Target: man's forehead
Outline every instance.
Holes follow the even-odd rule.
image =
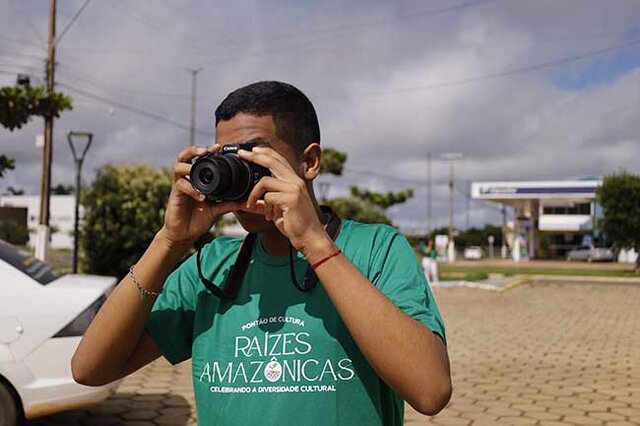
[[[222,145],[249,141],[259,139],[265,142],[272,142],[276,136],[275,128],[272,117],[268,115],[262,116],[257,116],[246,114],[238,114],[228,120],[224,120],[219,122],[216,127],[216,142]]]

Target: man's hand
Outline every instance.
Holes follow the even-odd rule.
[[[253,211],[262,209],[266,219],[274,222],[279,231],[288,238],[295,249],[306,255],[310,248],[317,245],[318,241],[328,237],[318,216],[315,205],[307,189],[306,182],[298,175],[284,157],[271,148],[267,147],[256,147],[251,151],[241,150],[237,153],[241,158],[265,167],[271,171],[273,177],[263,177],[251,192],[246,203],[246,208]]]
[[[192,166],[191,161],[194,157],[203,155],[209,152],[218,152],[221,148],[218,144],[208,148],[191,146],[180,153],[173,167],[173,185],[166,209],[163,228],[158,234],[164,238],[171,244],[190,245],[199,237],[208,231],[220,215],[244,207],[242,202],[226,202],[215,204],[205,201],[205,196],[194,189],[190,182],[189,174]]]

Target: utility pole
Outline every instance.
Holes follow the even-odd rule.
[[[466,182],[466,189],[465,193],[466,199],[466,217],[465,230],[468,230],[470,225],[470,200],[471,196],[470,195],[470,184],[468,180]]]
[[[432,197],[432,153],[427,151],[427,234],[430,234],[432,231]]]
[[[41,260],[46,260],[49,240],[50,198],[51,174],[53,135],[53,117],[45,116],[44,137],[43,164],[41,184],[40,209],[39,222],[37,231],[36,248],[36,257]],[[54,90],[55,80],[55,51],[56,17],[56,0],[50,0],[49,28],[48,41],[48,55],[45,72],[46,76],[46,89],[49,94]]]
[[[197,78],[197,74],[202,70],[202,66],[197,68],[188,68],[188,70],[192,75],[192,87],[191,110],[190,137],[190,145],[195,145],[195,137],[196,103],[196,94]]]
[[[507,247],[506,236],[507,226],[506,211],[506,207],[504,204],[502,207],[502,217],[503,221],[502,232],[502,237],[501,256],[504,260],[507,256]]]
[[[454,230],[454,214],[453,210],[454,206],[454,160],[461,159],[463,155],[460,153],[447,153],[441,154],[440,158],[449,162],[449,224],[448,235],[449,239],[448,246],[448,256],[449,262],[453,262],[455,259],[455,249],[453,236]]]

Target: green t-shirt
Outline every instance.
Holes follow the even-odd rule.
[[[192,358],[192,373],[199,425],[402,425],[404,415],[403,400],[377,376],[360,351],[320,282],[312,292],[304,293],[295,288],[291,281],[289,259],[268,257],[257,238],[253,254],[238,296],[233,300],[221,300],[210,293],[200,282],[194,255],[189,258],[167,278],[163,291],[156,301],[146,329],[160,347],[165,357],[173,364]],[[394,228],[383,225],[367,225],[345,220],[335,244],[374,285],[408,315],[445,338],[444,325],[424,275],[408,242]],[[242,239],[221,237],[204,247],[202,255],[203,274],[216,284],[223,283],[236,258]],[[299,254],[294,262],[297,279],[301,282],[309,264]]]

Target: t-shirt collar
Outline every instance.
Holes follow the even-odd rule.
[[[261,243],[259,236],[255,241],[253,249],[252,259],[261,263],[274,266],[282,266],[289,265],[290,260],[288,255],[284,257],[275,257],[267,254]],[[300,252],[296,252],[294,256],[296,263],[297,263],[306,259]]]

